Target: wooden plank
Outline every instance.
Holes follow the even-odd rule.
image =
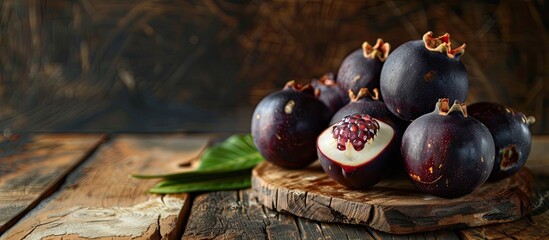
[[[438,240],[436,239],[445,240],[459,240],[460,238],[455,232],[451,231],[439,231],[431,232],[417,233],[401,235],[397,235],[381,232],[373,229],[369,229],[371,234],[376,240],[416,240],[414,239],[421,240]]]
[[[297,225],[299,229],[301,239],[332,239],[336,240],[341,239],[375,239],[373,235],[371,235],[369,231],[366,227],[362,226],[355,225],[339,224],[319,222],[299,217],[295,217]]]
[[[184,219],[184,210],[189,204],[187,194],[165,195],[148,195],[147,190],[155,184],[158,180],[139,180],[131,178],[129,174],[155,168],[159,171],[179,168],[179,164],[184,164],[199,155],[207,144],[209,138],[177,135],[145,135],[143,136],[120,136],[103,145],[92,157],[69,175],[65,184],[59,192],[29,214],[3,236],[7,239],[37,239],[61,236],[66,239],[87,238],[120,239],[142,238],[146,239],[175,238],[181,230],[181,224]]]
[[[253,170],[252,179],[252,188],[262,204],[277,211],[291,213],[297,216],[303,217],[318,221],[357,224],[365,225],[384,232],[402,234],[427,231],[444,230],[506,222],[517,220],[527,214],[530,207],[529,197],[531,193],[531,173],[525,168],[513,177],[496,182],[487,182],[470,194],[456,199],[447,199],[421,193],[414,189],[408,179],[392,178],[385,179],[371,188],[363,191],[352,190],[338,184],[327,176],[317,162],[305,169],[293,170],[284,169],[264,161]]]
[[[56,190],[68,173],[84,160],[104,139],[103,135],[41,134],[37,135],[13,135],[9,141],[2,142],[2,155],[0,159],[0,235],[16,223],[27,212],[34,207],[42,200]]]
[[[381,212],[360,206],[362,202],[375,202],[383,204],[394,204],[400,201],[406,202],[403,210],[416,213],[412,219],[411,223],[422,223],[425,219],[424,215],[430,212],[441,218],[446,214],[454,221],[464,221],[462,225],[454,225],[453,227],[462,227],[471,226],[473,219],[467,217],[463,211],[450,211],[452,207],[447,207],[439,201],[450,201],[449,206],[465,209],[462,200],[466,198],[481,204],[470,209],[479,210],[479,206],[494,208],[497,210],[480,216],[490,217],[496,222],[502,221],[502,217],[514,214],[517,215],[510,220],[517,220],[530,211],[530,205],[534,205],[534,214],[528,218],[507,224],[491,225],[484,228],[472,228],[491,236],[486,229],[490,229],[496,234],[500,231],[512,231],[511,228],[516,230],[517,224],[524,224],[524,227],[536,225],[538,227],[532,227],[531,235],[526,235],[528,231],[520,232],[527,237],[542,236],[549,230],[549,224],[545,224],[549,217],[543,214],[545,212],[542,207],[547,205],[548,188],[543,183],[548,182],[549,170],[549,155],[547,151],[549,147],[549,136],[534,136],[532,150],[527,165],[535,175],[534,186],[535,193],[530,200],[527,196],[532,192],[528,183],[532,182],[527,171],[522,171],[512,178],[498,183],[487,183],[472,194],[463,198],[450,200],[435,198],[418,202],[413,199],[405,199],[408,195],[405,190],[412,189],[411,185],[400,182],[381,183],[376,186],[373,191],[346,191],[339,188],[335,189],[319,167],[311,166],[311,171],[320,170],[317,175],[311,174],[307,169],[288,171],[264,164],[255,169],[253,187],[256,191],[260,201],[268,207],[322,221],[358,223],[363,224],[358,220],[373,221],[381,221],[375,214]],[[389,193],[389,198],[385,201],[378,199],[383,197],[375,189],[379,187],[389,189],[397,188],[405,191],[401,193]],[[498,201],[491,204],[488,200],[498,200],[488,198],[489,193],[497,190],[498,188],[507,189],[507,193]],[[256,177],[263,168],[263,174],[277,175],[281,178],[273,178],[269,180],[265,177],[257,181]],[[300,182],[308,182],[312,191],[306,191],[299,188]],[[338,200],[342,198],[346,200],[359,199],[352,204],[344,205]],[[384,238],[382,232],[378,233],[372,232],[373,236]],[[413,204],[419,204],[427,209],[414,208]],[[389,232],[394,231],[385,229],[381,224],[378,228]],[[323,198],[323,195],[332,195],[336,198]],[[439,234],[432,236],[427,234],[423,237],[430,238],[441,235]],[[387,214],[377,214],[382,217],[391,217]],[[322,191],[318,190],[318,185],[322,185]],[[398,208],[392,207],[388,210],[393,211]],[[399,216],[399,220],[403,220],[405,216]],[[515,207],[509,208],[511,202]],[[373,218],[368,213],[373,213]],[[443,223],[448,225],[448,220]],[[442,211],[436,211],[442,207]],[[276,188],[281,186],[285,189]],[[458,233],[464,235],[463,231]],[[535,224],[539,222],[544,224]]]
[[[206,193],[196,196],[193,205],[185,231],[182,239],[311,239],[399,239],[404,236],[408,240],[408,236],[387,234],[373,230],[361,225],[350,225],[346,224],[318,222],[288,214],[275,212],[260,204],[251,189],[236,191],[225,191]],[[457,239],[457,235],[452,232],[437,232],[433,233],[409,235],[417,239],[430,239],[426,236],[445,236],[449,239]]]
[[[465,239],[503,239],[507,238],[518,239],[549,239],[549,175],[542,176],[536,175],[534,189],[534,195],[532,199],[533,207],[533,211],[526,217],[517,221],[509,223],[461,230],[460,233]]]
[[[268,210],[249,197],[249,191],[223,191],[207,193],[196,196],[193,205],[185,231],[182,239],[233,239],[239,237],[247,239],[295,239],[299,237],[299,232],[293,217],[283,214]]]
[[[531,169],[534,174],[533,184],[532,188],[533,194],[531,198],[532,206],[532,211],[524,218],[514,222],[461,230],[460,233],[465,239],[503,239],[507,238],[518,239],[549,239],[549,155],[547,149],[549,149],[549,136],[535,136],[533,139],[533,145],[531,155],[527,162],[527,166]]]
[[[321,222],[317,224],[320,224],[321,230],[323,234],[326,238],[337,239],[375,239],[370,233],[366,227],[353,225],[341,224],[325,223]],[[310,221],[312,220],[307,220],[303,218],[297,218],[301,221]]]

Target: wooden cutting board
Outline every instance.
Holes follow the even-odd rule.
[[[290,170],[281,168],[264,161],[253,170],[252,183],[253,192],[261,203],[271,209],[319,221],[367,225],[377,230],[397,234],[402,234],[418,232],[479,226],[490,224],[507,222],[516,220],[526,215],[531,209],[530,201],[532,176],[529,170],[525,168],[510,178],[495,182],[489,182],[484,184],[469,195],[454,199],[447,199],[419,193],[407,179],[396,177],[384,180],[368,190],[351,190],[335,182],[324,173],[318,162],[305,169],[297,170]]]

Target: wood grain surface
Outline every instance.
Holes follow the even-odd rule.
[[[111,239],[232,239],[236,238],[243,239],[549,239],[549,153],[549,137],[534,136],[532,152],[527,164],[533,174],[531,204],[533,209],[527,216],[517,221],[478,227],[398,235],[382,232],[364,225],[322,222],[272,210],[262,204],[261,198],[251,189],[191,194],[149,195],[145,191],[157,182],[156,180],[136,180],[127,176],[131,173],[145,173],[154,174],[182,170],[181,166],[190,166],[209,141],[207,136],[165,134],[112,136],[106,143],[100,135],[40,134],[21,138],[8,144],[0,143],[0,172],[1,206],[15,206],[19,204],[11,198],[17,194],[13,187],[4,192],[6,186],[23,186],[17,201],[31,201],[26,198],[41,191],[46,195],[37,195],[38,199],[27,207],[30,211],[13,226],[4,225],[8,230],[0,235],[0,239],[84,239],[88,238]],[[296,196],[288,206],[297,206],[305,201],[314,210],[313,203],[321,202],[319,198],[307,193],[306,198]],[[102,142],[100,148],[90,155],[94,147],[84,154],[87,145],[96,146]],[[9,208],[1,208],[0,217],[14,212]],[[71,156],[77,160],[69,168]],[[343,214],[352,210],[339,208]],[[290,180],[296,178],[291,174],[285,177]],[[305,175],[300,177],[312,180]],[[326,211],[318,207],[319,212]]]
[[[244,239],[390,239],[394,240],[425,239],[528,239],[549,239],[549,182],[549,156],[546,151],[549,147],[548,137],[542,136],[536,136],[533,140],[533,146],[530,159],[527,164],[533,174],[532,196],[529,200],[532,204],[532,211],[525,217],[516,221],[479,227],[452,230],[396,235],[380,231],[361,225],[356,225],[315,221],[285,213],[280,213],[262,205],[254,191],[249,190],[231,191],[207,193],[196,195],[183,238],[184,239],[231,239],[237,237]],[[292,179],[292,175],[287,176],[287,178]]]
[[[338,184],[326,175],[318,163],[301,170],[285,170],[265,161],[253,170],[252,187],[257,194],[259,201],[268,207],[280,212],[287,212],[303,217],[319,221],[358,224],[366,225],[381,231],[399,234],[446,229],[478,226],[513,221],[522,217],[530,211],[531,175],[526,168],[511,178],[493,183],[486,183],[477,189],[471,194],[455,199],[446,199],[419,193],[410,183],[407,179],[386,179],[366,191],[351,190]]]
[[[534,139],[534,145],[532,151],[533,157],[528,159],[527,166],[533,171],[533,194],[530,200],[532,205],[532,211],[524,218],[513,222],[480,227],[460,230],[464,239],[549,239],[549,153],[545,150],[549,148],[549,137],[542,138],[538,137]]]
[[[0,159],[0,235],[19,220],[23,215],[56,190],[68,173],[84,160],[105,138],[101,135],[57,135],[47,134],[45,135],[22,135],[12,136],[12,139],[2,142],[3,147]]]
[[[236,191],[225,191],[206,193],[196,196],[186,229],[182,239],[302,239],[438,239],[459,239],[457,234],[449,231],[421,233],[406,235],[393,235],[377,231],[366,226],[335,223],[320,222],[298,217],[288,214],[277,212],[265,207],[258,201],[251,189]]]
[[[148,194],[147,190],[157,182],[132,179],[129,174],[154,169],[158,171],[176,168],[197,157],[207,144],[209,138],[176,135],[117,136],[109,142],[102,145],[96,154],[70,174],[61,189],[49,199],[41,204],[1,237],[5,239],[32,239],[53,238],[74,239],[87,238],[118,239],[130,239],[134,238],[149,239],[173,238],[179,236],[186,211],[190,205],[187,194],[161,195]]]

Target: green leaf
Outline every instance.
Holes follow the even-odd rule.
[[[131,174],[132,177],[141,179],[164,178],[177,178],[182,180],[195,178],[201,176],[208,176],[212,174],[222,174],[226,172],[229,172],[245,170],[250,170],[264,159],[256,149],[250,134],[246,135],[234,135],[219,144],[209,148],[200,156],[200,164],[196,171],[166,174],[150,175]]]
[[[246,188],[251,186],[251,174],[241,176],[229,178],[221,178],[212,180],[195,182],[164,181],[158,184],[153,188],[148,191],[154,193],[166,194],[169,193],[195,192],[202,191],[230,190],[237,189]]]
[[[192,171],[177,173],[153,175],[144,175],[134,174],[132,177],[143,179],[160,178],[165,179],[149,191],[155,193],[172,193],[237,189],[250,187],[251,183],[251,169],[264,159],[257,150],[253,142],[251,134],[247,135],[234,135],[222,142],[205,150],[200,157],[200,163],[197,169]]]
[[[205,180],[219,178],[223,178],[233,176],[237,176],[252,172],[250,167],[245,169],[239,169],[227,171],[215,170],[208,170],[185,172],[181,173],[177,173],[162,175],[133,175],[133,177],[138,178],[144,179],[159,178],[163,178],[167,180],[188,181],[188,182],[193,181]]]
[[[261,162],[263,158],[255,147],[253,140],[250,134],[246,135],[233,135],[223,142],[206,150],[201,156],[201,161],[197,171],[205,170],[234,170],[250,168]]]

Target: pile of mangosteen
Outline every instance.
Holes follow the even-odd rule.
[[[331,73],[302,86],[291,80],[284,88],[265,97],[259,102],[252,116],[251,133],[258,150],[266,160],[280,167],[291,169],[304,168],[318,159],[326,174],[343,186],[353,189],[368,189],[397,168],[406,172],[410,181],[421,192],[448,198],[459,197],[470,193],[486,181],[496,181],[509,177],[520,170],[527,160],[531,146],[531,134],[528,127],[535,120],[502,104],[483,102],[465,105],[468,89],[468,78],[465,66],[460,60],[465,50],[465,44],[452,48],[449,33],[435,38],[432,32],[427,32],[422,39],[406,42],[390,53],[390,45],[379,38],[374,46],[366,42],[343,60],[336,77]]]

